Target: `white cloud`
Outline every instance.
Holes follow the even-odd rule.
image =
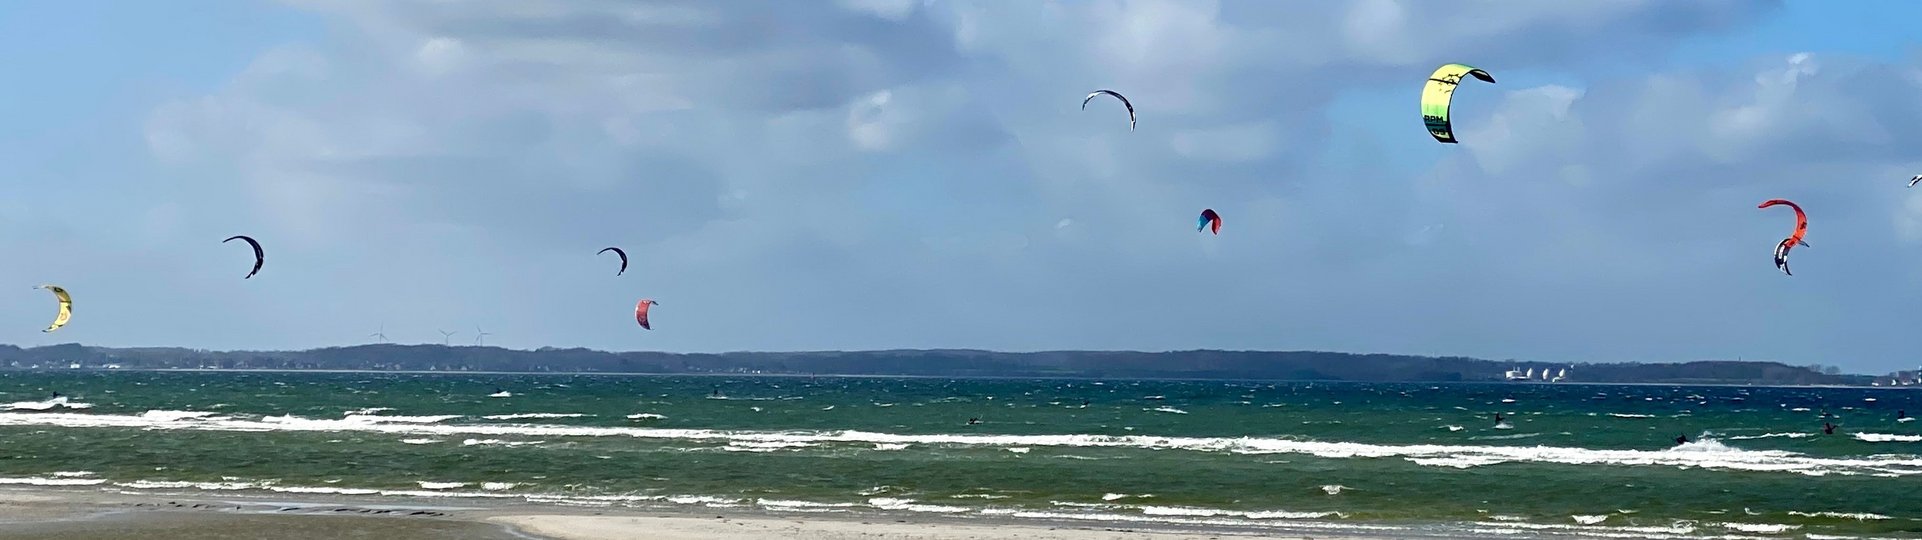
[[[1278,147],[1282,144],[1275,124],[1271,122],[1251,122],[1209,129],[1186,129],[1177,131],[1171,140],[1176,154],[1183,157],[1202,160],[1239,162],[1256,160],[1272,156]]]
[[[912,15],[919,0],[836,0],[837,4],[843,8],[872,15],[894,21],[900,21]]]

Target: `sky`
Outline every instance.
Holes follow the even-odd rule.
[[[0,3],[0,53],[10,72],[0,98],[0,343],[287,350],[364,343],[377,331],[400,343],[472,342],[479,327],[490,345],[692,352],[908,348],[1332,350],[1576,362],[1760,359],[1878,372],[1922,364],[1922,191],[1903,187],[1922,167],[1922,52],[1910,37],[1922,3],[1762,1],[1079,0],[569,1],[211,0],[189,3],[24,1]],[[1416,99],[1429,71],[1453,61],[1488,69],[1499,82],[1464,84],[1453,106],[1459,145],[1437,144],[1422,127]],[[1811,213],[1810,231],[1785,277],[1769,261],[1793,214],[1755,206],[1772,197],[1796,200]],[[55,305],[40,283],[65,285],[77,302],[72,324],[46,335]],[[1117,102],[1079,100],[1098,87],[1126,93],[1140,116],[1134,133]],[[258,237],[268,257],[260,275],[244,280],[252,254],[233,234]],[[1224,216],[1219,237],[1192,229],[1201,208]],[[631,318],[638,298],[656,299],[649,332]],[[605,246],[624,247],[632,265],[618,277]]]

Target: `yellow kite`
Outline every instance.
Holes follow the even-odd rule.
[[[42,288],[51,290],[58,300],[59,306],[59,311],[55,319],[50,326],[42,332],[51,332],[62,327],[68,323],[71,317],[71,312],[72,301],[70,296],[64,288],[54,285],[42,285],[36,288]]]
[[[1462,64],[1447,64],[1436,70],[1425,84],[1421,99],[1421,105],[1424,122],[1432,136],[1439,142],[1452,144],[1458,142],[1454,136],[1450,120],[1450,108],[1454,92],[1465,75],[1470,75],[1485,82],[1494,83],[1492,75],[1483,70]]]

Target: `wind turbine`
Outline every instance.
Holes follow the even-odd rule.
[[[449,345],[450,336],[458,333],[458,331],[448,332],[450,331],[439,330],[439,332],[443,334],[443,346]]]
[[[477,324],[476,329],[476,340],[475,342],[476,346],[480,346],[484,345],[484,337],[492,334],[488,333],[481,330],[481,326],[480,328]]]
[[[386,343],[387,337],[384,333],[384,322],[375,333],[369,335],[370,338],[375,338],[381,343]]]

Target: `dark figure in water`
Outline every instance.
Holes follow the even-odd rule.
[[[1899,410],[1895,418],[1899,420],[1903,419],[1908,418],[1906,414],[1905,410]]]
[[[60,398],[63,395],[58,392],[53,392],[50,398],[49,399],[51,400]]]
[[[1833,435],[1835,431],[1836,427],[1831,423],[1825,421],[1823,430],[1825,434],[1829,435]]]
[[[977,418],[971,418],[967,421],[968,425],[975,425],[980,423],[980,420]]]
[[[1495,414],[1495,422],[1498,424],[1502,423],[1506,420],[1502,413],[1499,412]]]
[[[1689,442],[1689,440],[1684,433],[1676,438],[1675,437],[1675,441],[1677,445],[1685,444]]]

